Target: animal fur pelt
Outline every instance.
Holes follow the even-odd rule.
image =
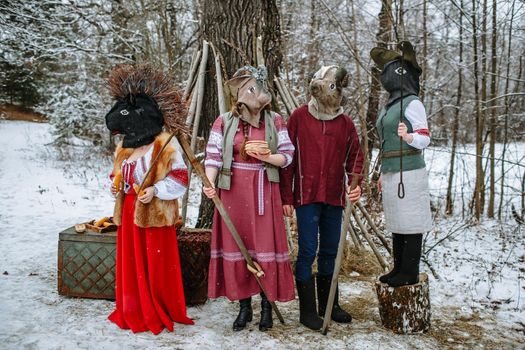
[[[178,200],[162,200],[157,197],[153,197],[152,201],[146,205],[137,200],[135,204],[134,223],[140,227],[155,227],[170,226],[176,224],[178,217]],[[166,178],[172,168],[172,164],[175,160],[176,152],[172,144],[168,143],[164,150],[160,155],[158,161],[154,164],[148,166],[153,167],[149,177],[145,179],[142,187],[146,188]],[[119,173],[123,161],[129,157],[133,150],[128,148],[123,148],[121,142],[118,146],[115,152],[115,159],[114,163],[113,174]],[[120,191],[116,198],[113,221],[118,225],[121,225],[124,196]],[[156,158],[163,146],[168,140],[170,135],[166,133],[162,133],[155,138],[153,145],[152,159]]]
[[[170,132],[179,135],[184,134],[188,135],[189,131],[185,123],[187,112],[187,106],[182,100],[182,95],[176,87],[172,78],[161,70],[153,68],[150,64],[139,64],[135,65],[127,64],[122,64],[116,66],[111,72],[107,82],[111,94],[114,99],[120,100],[143,93],[152,98],[158,105],[164,117],[165,129]]]

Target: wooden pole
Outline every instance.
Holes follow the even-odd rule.
[[[371,217],[364,206],[359,202],[357,202],[357,206],[363,214],[372,229],[376,234],[381,241],[383,245],[389,253],[391,256],[392,254],[392,250],[386,239],[379,230]]]
[[[348,227],[348,232],[354,244],[354,245],[357,249],[360,252],[363,247],[363,246],[358,237],[351,222],[350,223]]]
[[[195,151],[195,148],[197,137],[196,138],[198,132],[200,117],[202,108],[202,104],[204,92],[204,81],[206,66],[208,58],[209,45],[207,41],[203,40],[203,48],[202,59],[200,63],[199,69],[198,82],[198,88],[196,114],[195,121],[193,127],[192,137],[191,144],[192,151]]]
[[[192,151],[195,152],[196,145],[203,101],[205,71],[208,58],[209,46],[207,41],[203,41],[202,59],[199,66],[199,72],[197,78],[197,85],[192,98],[192,106],[195,99],[196,101],[195,108],[193,127],[191,142]],[[192,174],[193,172],[192,165],[191,162],[188,166],[188,190],[190,187]],[[182,219],[184,225],[186,223],[187,213],[187,205],[182,207]],[[188,201],[189,195],[189,191],[187,191],[183,197],[183,203]],[[190,118],[189,114],[188,118]]]
[[[388,265],[383,258],[383,257],[378,250],[375,244],[370,237],[366,228],[357,214],[355,210],[355,208],[354,207],[352,211],[355,220],[360,228],[361,232],[371,248],[380,264],[384,269],[388,268]]]
[[[275,85],[277,88],[279,94],[287,111],[288,115],[290,115],[293,110],[291,103],[287,100],[286,95],[283,90],[281,85],[278,79],[276,77],[274,80]]]
[[[294,109],[299,107],[300,105],[298,101],[297,101],[295,97],[291,92],[289,88],[286,84],[282,79],[279,79],[283,88],[283,89],[287,95],[289,100],[291,101],[293,106],[294,106]]]
[[[199,59],[201,55],[201,51],[199,49],[194,55],[192,61],[189,73],[188,80],[187,80],[183,96],[183,101],[187,100],[191,92],[194,82],[195,78],[195,74],[200,62]]]
[[[228,214],[224,205],[218,196],[214,196],[212,199],[223,220],[240,250],[249,267],[255,270],[259,270],[254,263]],[[178,137],[180,144],[187,158],[190,162],[197,175],[201,178],[202,183],[207,187],[213,187],[206,175],[201,163],[197,160],[193,151],[186,137],[180,136],[182,137]],[[281,323],[284,323],[284,320],[274,301],[270,301],[272,307]],[[258,276],[254,272],[254,276],[262,292],[268,295],[265,290]]]
[[[213,44],[210,44],[212,48],[214,56],[215,67],[216,73],[217,86],[218,96],[218,106],[220,114],[223,114],[227,112],[226,104],[225,103],[224,88],[220,61],[220,57],[218,51]]]
[[[286,229],[287,238],[290,254],[294,249],[294,244],[291,235],[290,219],[288,217],[284,217],[285,221],[285,225]]]
[[[336,256],[334,269],[327,303],[322,327],[320,332],[324,335],[327,334],[329,325],[331,320],[331,316],[335,297],[336,289],[338,281],[338,276],[340,271],[346,238],[346,236],[350,222],[353,204],[345,194],[346,200],[346,204],[343,222],[343,228],[341,231],[337,254]],[[354,189],[357,185],[358,180],[358,176],[354,175],[352,181],[351,185],[351,189]]]
[[[265,62],[263,53],[262,36],[258,36],[256,40],[256,55],[257,65],[265,65]]]

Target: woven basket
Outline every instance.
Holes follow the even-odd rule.
[[[187,306],[188,305],[197,305],[204,304],[207,299],[208,272],[210,259],[211,230],[207,229],[202,229],[182,228],[178,230],[178,241],[184,291]]]

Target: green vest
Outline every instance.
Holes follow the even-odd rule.
[[[379,134],[381,145],[381,173],[400,172],[400,139],[397,133],[398,125],[400,121],[400,101],[399,101],[390,106],[387,111],[384,107],[381,111],[378,119],[376,125]],[[422,152],[402,141],[403,171],[414,170],[426,167]],[[413,101],[419,98],[411,94],[403,99],[403,115],[405,115],[406,107]],[[405,117],[403,122],[407,125],[408,133],[413,133],[413,128],[410,122]]]
[[[223,115],[223,134],[222,155],[223,165],[219,172],[218,181],[217,186],[221,189],[229,190],[231,183],[231,167],[233,160],[233,146],[234,138],[239,126],[239,122],[240,118],[234,116],[231,112],[228,112]],[[273,155],[276,154],[278,145],[278,136],[274,121],[275,117],[275,112],[269,111],[264,112],[265,122],[265,139]],[[279,183],[279,172],[278,168],[268,163],[263,162],[269,181]]]

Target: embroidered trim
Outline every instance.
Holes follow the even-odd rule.
[[[259,262],[266,262],[264,263],[273,262],[282,263],[290,260],[288,253],[262,252],[257,252],[253,250],[249,250],[248,252],[251,257]],[[227,261],[235,262],[245,260],[241,252],[225,252],[221,249],[222,250],[212,250],[210,255],[212,259],[217,259],[221,258]]]
[[[421,135],[430,137],[431,135],[431,134],[428,129],[418,129],[414,131],[416,133]]]

